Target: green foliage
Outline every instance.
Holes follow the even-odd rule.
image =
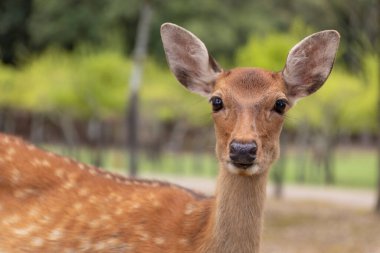
[[[119,50],[94,50],[86,45],[71,53],[56,49],[51,49],[27,62],[24,66],[17,69],[4,65],[0,65],[0,106],[17,108],[48,113],[64,113],[73,117],[88,118],[96,118],[123,117],[126,107],[129,92],[128,83],[131,70],[131,61],[127,58],[123,57]],[[359,76],[350,73],[339,65],[334,68],[331,75],[325,85],[315,94],[304,100],[303,99],[292,109],[287,117],[286,126],[290,128],[298,128],[306,121],[315,129],[330,129],[342,131],[349,133],[358,133],[362,132],[373,133],[376,128],[376,103],[378,76],[378,59],[373,55],[369,54],[363,57],[363,73]],[[142,117],[153,118],[159,121],[167,121],[186,120],[192,125],[201,126],[211,124],[210,109],[206,99],[191,93],[179,84],[167,67],[163,67],[158,64],[152,58],[148,58],[145,65],[141,88],[141,98],[140,102]],[[246,45],[238,50],[236,58],[237,65],[256,66],[277,70],[282,70],[288,51],[299,40],[297,34],[307,28],[296,21],[291,33],[286,34],[278,33],[271,33],[264,37],[252,36]]]
[[[291,35],[287,34],[271,33],[266,36],[262,37],[257,36],[253,36],[249,39],[248,43],[237,51],[237,65],[242,66],[252,66],[275,70],[278,71],[284,67],[287,55],[289,51],[298,41],[298,39]]]
[[[154,16],[151,26],[151,41],[149,45],[149,53],[157,59],[163,60],[163,53],[160,41],[159,28],[163,22],[173,22],[188,28],[196,34],[207,44],[210,51],[217,59],[227,59],[224,67],[228,67],[238,48],[245,44],[251,34],[258,34],[265,35],[272,32],[291,32],[291,28],[295,20],[300,20],[315,30],[330,29],[337,29],[342,35],[342,54],[346,65],[350,66],[352,70],[359,70],[361,65],[361,55],[375,48],[378,31],[378,3],[374,0],[294,0],[290,1],[274,0],[259,1],[243,0],[183,0],[169,1],[151,0],[150,3],[154,12]],[[71,51],[84,43],[100,48],[109,43],[109,38],[119,34],[119,39],[124,51],[128,54],[132,52],[136,37],[136,32],[141,6],[146,1],[130,0],[126,1],[120,0],[105,1],[101,0],[67,0],[63,1],[53,0],[48,1],[40,0],[1,0],[0,5],[0,57],[3,62],[18,64],[28,56],[54,46]]]
[[[4,106],[47,113],[64,113],[74,117],[87,118],[94,118],[124,117],[127,101],[129,97],[129,77],[131,70],[131,61],[118,52],[113,50],[99,51],[84,48],[70,54],[61,50],[52,49],[37,57],[21,68],[17,69],[2,65],[0,69],[0,106]],[[152,59],[148,59],[145,65],[144,74],[141,86],[141,110],[143,117],[152,118],[162,121],[188,120],[190,124],[197,125],[210,124],[209,109],[206,99],[191,93],[181,86],[168,69],[159,67]]]
[[[15,108],[45,112],[59,112],[68,114],[77,117],[108,117],[113,115],[120,114],[123,110],[125,103],[128,73],[131,64],[118,53],[110,51],[87,53],[78,53],[74,55],[58,50],[52,49],[41,55],[18,70],[3,66],[0,69],[0,85],[1,93],[0,101],[3,106],[10,106]]]
[[[106,51],[99,53],[93,53],[88,55],[82,56],[74,63],[77,67],[74,73],[72,73],[75,79],[72,84],[72,90],[76,96],[76,110],[81,109],[83,114],[93,117],[120,117],[125,109],[125,104],[127,95],[128,79],[131,64],[128,60],[122,57],[120,53],[111,51]]]
[[[210,123],[209,113],[210,109],[205,98],[200,97],[199,95],[193,94],[188,91],[177,81],[173,75],[167,68],[163,69],[158,66],[154,61],[148,61],[145,68],[145,73],[141,89],[142,105],[144,115],[156,118],[163,121],[188,120],[190,124],[197,125],[202,125]]]
[[[15,89],[15,82],[14,77],[17,72],[14,68],[1,64],[0,67],[0,106],[5,107],[10,107],[15,106],[18,104],[14,102],[14,97],[17,96],[17,92]]]
[[[304,100],[301,100],[289,114],[288,127],[296,127],[301,123],[305,121],[309,122],[315,129],[322,129],[326,127],[331,130],[355,133],[364,132],[376,132],[376,105],[378,77],[378,61],[374,55],[369,55],[364,58],[365,65],[363,67],[364,71],[361,76],[356,76],[338,67],[334,68],[328,80],[317,93]]]

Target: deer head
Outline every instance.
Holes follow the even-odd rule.
[[[216,134],[216,151],[218,159],[222,167],[232,173],[247,176],[263,173],[279,155],[279,138],[286,112],[290,109],[297,99],[310,95],[321,87],[329,75],[333,65],[340,38],[339,34],[333,30],[329,30],[316,33],[304,39],[291,49],[288,56],[283,70],[279,72],[270,71],[259,68],[236,68],[229,70],[223,70],[209,53],[203,42],[190,32],[174,24],[167,23],[162,25],[161,32],[165,53],[171,70],[182,85],[191,91],[199,94],[208,98],[211,104]]]

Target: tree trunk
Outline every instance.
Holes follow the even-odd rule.
[[[177,120],[174,126],[168,141],[167,148],[170,152],[177,153],[179,153],[183,147],[183,145],[187,131],[188,131],[188,126],[185,120],[181,119],[180,119],[178,120]]]
[[[60,117],[59,118],[59,123],[67,148],[67,154],[70,156],[74,156],[74,150],[77,145],[77,141],[79,140],[78,135],[75,128],[74,123],[71,117],[64,114]]]
[[[323,161],[325,173],[325,183],[328,185],[332,185],[335,183],[334,156],[335,145],[334,140],[334,136],[327,134],[326,139],[326,149],[324,157],[324,161]]]
[[[103,163],[103,154],[102,150],[103,138],[103,129],[102,122],[97,119],[93,118],[88,121],[87,135],[90,141],[92,147],[91,148],[91,152],[92,154],[91,159],[92,164],[98,167],[102,167]]]
[[[2,131],[6,133],[12,134],[16,134],[16,126],[15,117],[11,115],[14,115],[11,110],[7,109],[5,109],[3,115]]]
[[[37,143],[39,144],[43,142],[44,134],[44,117],[42,114],[36,113],[37,114],[32,115],[31,130],[30,135],[30,139],[33,143]]]
[[[336,143],[335,142],[335,137],[339,134],[335,127],[336,123],[336,115],[339,114],[332,109],[325,108],[326,113],[325,117],[325,121],[323,125],[322,133],[324,142],[325,152],[323,152],[323,164],[325,175],[325,183],[328,185],[333,185],[335,182],[335,175],[334,156]]]
[[[137,31],[135,46],[134,51],[134,57],[131,76],[130,81],[130,93],[129,104],[127,112],[128,139],[129,145],[129,173],[131,177],[136,177],[138,169],[138,98],[138,93],[141,82],[143,67],[143,62],[146,55],[148,40],[149,42],[149,30],[151,21],[152,13],[152,9],[150,5],[149,1],[145,0],[140,15]]]

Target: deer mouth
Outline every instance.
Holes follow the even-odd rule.
[[[229,161],[226,161],[226,168],[230,173],[245,176],[252,176],[258,174],[259,174],[262,172],[262,168],[261,167],[257,162],[249,163],[240,163],[232,162],[231,160],[227,160]]]
[[[245,170],[249,168],[255,164],[253,163],[241,163],[231,162],[233,166],[234,166],[239,169],[243,169]]]

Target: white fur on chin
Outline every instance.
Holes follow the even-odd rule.
[[[242,169],[235,166],[231,163],[228,162],[226,167],[229,172],[233,174],[241,175],[246,176],[251,176],[259,174],[262,172],[262,168],[257,164],[255,164],[245,169]]]

